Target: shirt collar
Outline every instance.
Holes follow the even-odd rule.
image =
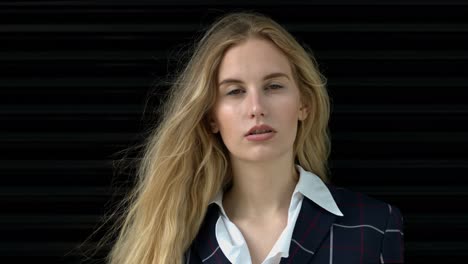
[[[343,214],[340,210],[335,201],[328,188],[319,176],[311,172],[304,170],[300,165],[296,165],[296,167],[299,171],[299,180],[297,184],[293,193],[293,197],[296,193],[300,193],[324,209],[338,216],[343,216]],[[222,211],[223,215],[227,217],[222,203],[223,195],[223,190],[220,190],[213,199],[210,203],[216,203]]]

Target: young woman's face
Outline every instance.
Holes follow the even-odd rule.
[[[212,113],[211,127],[212,131],[220,133],[223,141],[230,153],[232,159],[238,159],[248,161],[273,161],[281,157],[292,158],[294,141],[296,136],[298,121],[305,118],[307,114],[307,109],[301,105],[300,92],[293,78],[290,64],[286,56],[270,41],[256,38],[251,38],[246,41],[227,50],[221,62],[218,74],[218,97]]]

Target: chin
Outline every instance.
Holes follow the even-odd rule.
[[[281,159],[284,155],[284,153],[278,153],[276,150],[275,152],[269,151],[251,151],[248,155],[236,156],[237,159],[248,162],[261,162],[259,163],[268,162],[273,162],[276,160]]]

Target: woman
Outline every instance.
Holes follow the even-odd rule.
[[[311,56],[277,23],[262,15],[250,13],[236,13],[226,15],[214,23],[199,42],[191,59],[174,83],[159,126],[148,139],[144,155],[138,171],[139,180],[133,192],[127,200],[128,206],[115,244],[109,256],[109,263],[322,263],[376,263],[403,262],[403,245],[402,218],[398,208],[358,193],[334,187],[328,182],[326,165],[330,146],[327,127],[330,113],[329,102],[324,79],[320,74]]]

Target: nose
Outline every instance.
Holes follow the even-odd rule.
[[[265,104],[265,100],[264,95],[256,90],[248,94],[249,98],[249,116],[250,118],[263,117],[267,114]]]

